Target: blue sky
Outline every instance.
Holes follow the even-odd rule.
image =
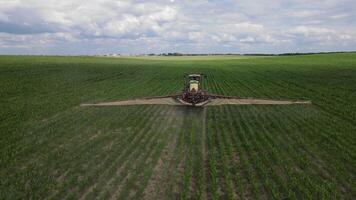
[[[110,53],[133,54],[171,52],[194,53],[272,53],[295,52],[348,51],[356,50],[356,2],[352,0],[251,0],[247,1],[239,0],[154,0],[150,1],[134,0],[0,0],[0,54],[105,54]]]

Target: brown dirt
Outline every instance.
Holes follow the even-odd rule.
[[[203,171],[203,180],[206,184],[204,186],[202,193],[202,198],[205,200],[209,199],[208,198],[208,172],[209,174],[208,169],[207,155],[208,153],[206,140],[207,128],[206,124],[207,112],[207,108],[204,108],[203,112],[202,129],[202,153],[204,166]]]
[[[67,175],[69,171],[68,169],[67,171],[66,171],[62,174],[56,179],[57,183],[62,184],[65,179],[65,178]]]
[[[174,157],[174,151],[176,146],[177,140],[177,136],[173,135],[169,142],[166,145],[154,169],[152,176],[149,181],[144,191],[144,199],[164,199],[164,191],[165,185],[162,185],[162,183],[165,183],[169,177],[169,175],[166,170]]]
[[[289,100],[257,99],[250,98],[240,99],[227,99],[219,98],[217,99],[213,99],[208,102],[204,102],[196,105],[197,106],[207,106],[230,105],[281,105],[302,104],[311,104],[311,102],[309,101],[293,101]],[[89,104],[81,104],[81,106],[114,106],[137,105],[189,105],[189,104],[178,101],[173,98],[167,97],[163,97],[165,98],[144,99],[140,99],[126,100],[110,102],[105,102]]]
[[[90,141],[98,137],[102,132],[99,130],[99,131],[90,137],[89,140]]]
[[[144,195],[143,199],[165,199],[166,192],[170,184],[170,179],[172,178],[173,170],[175,170],[173,167],[176,158],[176,153],[178,149],[178,130],[180,130],[183,124],[183,115],[176,110],[172,114],[167,116],[169,119],[168,124],[176,129],[167,139],[167,141],[153,170],[153,172],[145,188],[143,195]]]

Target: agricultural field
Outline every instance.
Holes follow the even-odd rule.
[[[0,56],[0,199],[356,199],[356,53],[335,54],[294,56],[258,57],[240,57],[228,56],[180,58],[171,57],[133,58],[11,56]],[[80,104],[169,94],[182,90],[182,77],[183,73],[203,73],[207,75],[206,88],[213,93],[243,97],[312,100],[312,105],[230,105],[207,107],[195,107],[160,105],[149,105],[94,107],[81,107]]]

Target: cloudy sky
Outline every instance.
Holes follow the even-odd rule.
[[[193,53],[271,53],[294,52],[338,51],[345,51],[356,50],[356,0],[350,0],[150,0],[12,0],[0,0],[0,54],[98,54],[115,53],[130,54],[172,52]]]

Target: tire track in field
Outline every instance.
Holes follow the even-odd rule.
[[[136,160],[140,160],[139,164],[133,165],[138,169],[139,173],[135,173],[130,179],[124,179],[124,183],[122,183],[116,191],[111,195],[110,199],[138,199],[134,196],[140,196],[144,189],[148,181],[148,178],[151,174],[155,164],[159,156],[162,151],[165,143],[159,140],[167,140],[168,134],[163,135],[168,128],[165,123],[159,123],[155,130],[156,132],[149,140],[144,146],[150,150],[144,155],[140,154]],[[164,116],[169,116],[174,112],[174,108],[170,108],[165,112]],[[168,118],[167,123],[168,125],[173,121],[173,118]],[[135,185],[140,185],[139,190],[132,189]],[[140,159],[141,155],[144,159]]]
[[[199,111],[204,111],[200,108],[184,107],[177,107],[175,108],[182,111],[182,123],[183,125],[178,134],[177,146],[174,152],[174,157],[167,173],[170,177],[167,177],[167,187],[161,186],[159,187],[164,187],[165,193],[164,191],[165,198],[157,198],[160,199],[185,199],[189,198],[198,199],[202,199],[202,192],[204,189],[203,171],[204,166],[202,152],[202,146],[203,144],[201,139],[202,129],[202,119],[201,121],[202,113]]]
[[[110,180],[109,182],[111,182]]]
[[[162,111],[162,109],[153,107],[155,111],[149,115],[145,115],[144,120],[139,124],[136,125],[142,129],[138,129],[138,134],[134,134],[133,138],[127,143],[123,143],[124,148],[114,161],[105,170],[99,178],[97,182],[93,185],[91,190],[85,195],[100,197],[107,190],[103,190],[103,188],[106,188],[113,184],[114,184],[115,178],[112,174],[119,174],[123,170],[128,160],[124,158],[130,157],[136,152],[137,148],[136,147],[146,138],[143,136],[148,135],[145,131],[149,124],[154,123],[154,121],[151,121],[152,117],[156,117],[156,121],[159,117],[158,116]],[[97,192],[98,190],[97,194],[93,194],[94,188]],[[117,168],[118,164],[121,167]]]
[[[119,139],[123,139],[119,137],[114,141],[119,140],[119,143],[117,144],[120,148],[114,150],[109,153],[107,153],[103,152],[98,155],[95,155],[96,159],[91,159],[89,163],[87,163],[87,166],[91,166],[88,171],[87,169],[86,172],[86,176],[89,181],[89,182],[81,187],[78,187],[78,186],[71,190],[71,196],[76,195],[78,194],[73,192],[76,191],[79,193],[84,190],[85,191],[88,184],[92,184],[93,181],[98,178],[98,174],[95,172],[101,171],[101,167],[102,169],[107,164],[112,162],[113,155],[117,154],[121,155],[123,153],[126,146],[119,144],[123,144],[126,140],[127,141],[131,139],[135,136],[132,132],[129,136],[123,140]],[[89,157],[81,156],[79,157],[84,161],[78,163],[85,163],[85,160],[94,156],[92,154],[88,154]],[[139,120],[138,118],[134,120],[132,120],[138,123],[142,122],[140,123],[147,122],[147,118],[142,118],[142,120]],[[99,121],[99,123],[106,122],[107,118],[103,117],[101,117]],[[149,112],[151,110],[152,112],[153,108],[151,107],[145,107],[147,108],[141,107],[145,110]],[[63,191],[58,193],[61,195],[65,194],[68,196],[69,194]],[[112,116],[114,117],[109,118],[110,120],[111,118],[114,123],[116,117]],[[93,145],[91,145],[87,147],[91,150],[92,146]],[[75,182],[74,182],[70,185],[74,185],[77,183]],[[58,197],[59,199],[63,199],[65,197]],[[112,112],[111,115],[115,115],[115,112]],[[105,114],[107,112],[103,111],[101,111]],[[78,156],[82,154],[80,153],[79,152]],[[75,164],[79,161],[72,163]],[[103,171],[106,172],[107,168]],[[80,198],[80,196],[79,196],[75,198]],[[123,149],[121,149],[122,146]]]
[[[184,146],[183,153],[182,161],[184,165],[182,165],[182,181],[180,185],[179,186],[179,199],[188,199],[190,194],[190,187],[192,180],[192,160],[191,139],[191,132],[190,132],[193,126],[194,125],[190,122],[192,121],[191,112],[189,108],[188,108],[184,110],[184,119],[185,127],[182,131]]]
[[[173,161],[172,166],[169,171],[168,174],[169,174],[168,181],[168,187],[166,191],[165,192],[166,199],[176,199],[178,198],[178,194],[180,191],[180,185],[181,181],[180,179],[184,171],[185,162],[184,158],[185,152],[184,153],[185,147],[183,130],[185,130],[183,128],[178,132],[177,147],[175,151],[175,157]]]
[[[133,121],[137,121],[137,122],[131,124],[135,124],[135,128],[138,129],[141,134],[143,134],[138,128],[145,129],[146,126],[150,124],[151,123],[149,119],[153,117],[152,116],[158,115],[158,112],[157,107],[151,106],[147,106],[143,107],[147,110],[147,108],[151,108],[149,112],[144,111],[143,113],[151,113],[151,111],[155,110],[155,111],[151,116],[149,115],[145,115],[145,117],[140,120],[139,119],[141,118],[137,118],[135,114],[129,114],[134,117]],[[119,161],[118,160],[122,159],[120,157],[125,154],[127,153],[127,149],[131,149],[133,148],[129,146],[131,145],[121,145],[124,149],[117,154],[119,154],[117,159],[111,162],[114,163],[109,166],[112,166]],[[96,183],[90,187],[88,191],[83,193],[81,198],[84,198],[85,196],[90,195],[95,195],[91,193],[95,192],[92,190],[97,187],[98,183]],[[139,136],[140,134],[136,134],[136,135],[133,140],[131,136],[131,138],[129,142],[133,142],[136,140],[134,139],[140,138]],[[112,170],[110,169],[112,168],[108,167],[104,170],[106,172],[101,174],[105,174],[108,170],[108,169]],[[138,109],[133,110],[136,111],[133,113],[141,112],[143,112]],[[109,160],[112,156],[108,155],[107,157]],[[124,142],[120,142],[123,144],[124,144]],[[99,180],[101,179],[103,178],[99,178]]]
[[[88,157],[93,157],[87,152],[100,151],[97,153],[102,153],[100,149],[92,149],[92,144],[99,145],[99,146],[106,143],[110,139],[108,134],[104,135],[102,130],[89,131],[93,128],[91,123],[93,123],[94,119],[90,118],[81,123],[77,122],[72,122],[68,124],[78,124],[75,128],[66,134],[73,135],[73,132],[78,133],[71,137],[62,139],[63,138],[58,138],[58,140],[54,140],[52,143],[55,145],[52,149],[48,151],[48,158],[45,159],[45,163],[50,158],[54,158],[52,162],[46,163],[49,171],[48,173],[53,175],[53,177],[58,177],[54,184],[47,193],[48,193],[48,198],[54,198],[56,195],[58,198],[58,193],[62,195],[69,193],[62,192],[58,192],[64,189],[71,181],[75,181],[72,176],[68,179],[65,178],[73,173],[75,174],[78,172],[74,171],[80,159],[84,163],[88,162]],[[103,117],[95,120],[96,123],[100,123],[104,121],[105,117]],[[70,152],[75,152],[74,154],[70,154],[66,149],[69,149],[68,146],[70,146]],[[91,140],[86,138],[95,136],[99,136],[91,139]],[[57,171],[64,170],[61,174],[58,174]],[[60,156],[62,152],[65,153],[64,156]],[[56,142],[59,140],[60,143]]]
[[[202,139],[201,137],[202,143],[202,148],[203,166],[203,185],[202,198],[206,200],[208,199],[208,190],[209,192],[208,183],[208,166],[207,161],[208,163],[207,154],[208,154],[207,151],[208,151],[207,144],[206,139],[207,141],[206,135],[207,137],[207,121],[206,123],[207,115],[207,108],[205,107],[203,108],[202,123]]]
[[[178,108],[175,108],[174,112],[173,121],[167,125],[172,125],[169,129],[174,129],[160,154],[159,158],[155,164],[152,174],[143,192],[143,199],[165,199],[165,193],[167,189],[168,185],[162,184],[163,183],[169,183],[169,177],[171,174],[172,169],[173,171],[173,166],[175,158],[175,153],[178,147],[178,135],[183,126],[183,117]]]
[[[123,153],[127,150],[127,146],[121,144],[125,144],[126,141],[134,141],[136,137],[134,133],[130,133],[125,140],[120,140],[118,144],[115,145],[121,148],[115,148],[114,151],[110,152],[109,154],[105,155],[105,159],[103,159],[100,155],[96,157],[98,157],[99,161],[97,160],[93,160],[92,162],[92,166],[97,166],[93,168],[92,172],[97,171],[101,171],[101,168],[110,163],[114,163],[117,161],[111,159],[116,156],[112,156],[118,154],[118,157],[122,156]],[[132,120],[132,121],[137,123],[136,125],[138,124],[147,123],[148,119],[148,117],[146,117],[141,119],[137,118]],[[147,107],[144,109],[148,112],[150,112],[154,109],[151,107]],[[92,177],[93,181],[94,180],[99,178],[100,180],[101,175],[100,175]],[[110,167],[106,167],[103,173],[100,174],[105,174]],[[85,188],[79,190],[79,192],[81,191],[85,191],[87,187],[83,187]],[[87,176],[91,176],[91,172],[89,171]],[[114,116],[113,119],[115,119]]]
[[[143,194],[144,198],[143,199],[151,200],[158,199],[164,199],[164,192],[166,185],[165,185],[161,183],[166,183],[167,175],[167,171],[171,165],[173,161],[174,157],[174,153],[177,143],[177,135],[172,135],[171,137],[162,151],[160,156],[155,166],[154,167],[152,174],[144,190]]]

